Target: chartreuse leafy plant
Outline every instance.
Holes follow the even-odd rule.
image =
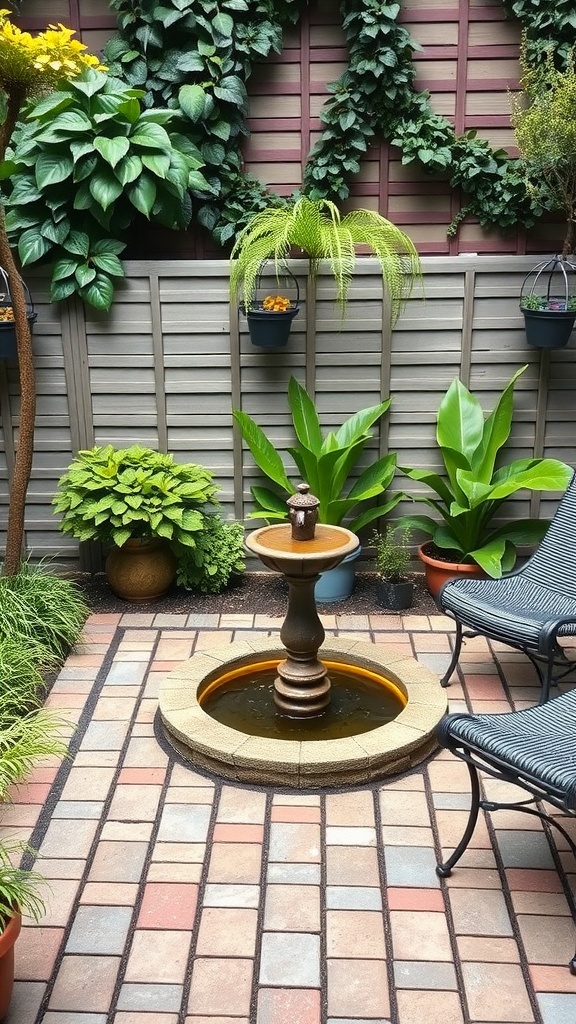
[[[3,173],[16,178],[7,200],[6,228],[16,244],[23,267],[48,258],[52,261],[52,301],[59,301],[75,293],[95,308],[109,310],[117,282],[124,274],[119,255],[125,247],[126,233],[138,213],[172,228],[186,228],[191,216],[190,190],[210,190],[200,170],[203,161],[197,148],[174,128],[174,114],[166,110],[142,110],[143,92],[97,70],[87,70],[83,75],[63,84],[28,111],[27,121],[16,135],[12,160],[4,164]]]
[[[456,556],[458,561],[476,562],[489,576],[499,577],[515,565],[517,545],[538,543],[549,524],[543,520],[519,520],[497,527],[492,525],[493,519],[507,498],[519,491],[565,490],[574,470],[563,462],[550,458],[518,459],[496,468],[497,460],[510,435],[513,415],[513,393],[515,382],[525,370],[525,366],[516,372],[502,393],[493,411],[486,418],[478,399],[457,379],[452,382],[439,407],[436,436],[444,467],[444,476],[428,470],[399,467],[411,480],[428,487],[435,496],[413,496],[414,500],[426,503],[437,513],[437,520],[425,515],[405,515],[399,519],[399,525],[422,531],[430,537],[436,549]]]
[[[311,275],[316,275],[321,260],[329,260],[337,289],[337,301],[344,313],[348,290],[355,264],[357,244],[368,245],[379,260],[384,284],[390,295],[393,322],[397,317],[415,279],[420,273],[419,257],[413,243],[404,232],[375,211],[361,209],[352,211],[343,217],[333,203],[326,199],[313,200],[303,196],[280,208],[269,208],[255,215],[238,236],[232,251],[231,289],[234,296],[242,289],[244,305],[249,309],[263,263],[272,257],[278,272],[280,264],[289,256],[292,246],[309,255]]]
[[[130,538],[164,538],[173,545],[194,547],[196,534],[204,528],[203,508],[207,505],[215,505],[217,488],[209,470],[197,465],[176,463],[172,456],[139,446],[122,449],[97,447],[79,452],[59,482],[58,491],[53,500],[56,511],[62,514],[61,529],[81,541],[96,540],[121,546]]]
[[[402,498],[398,494],[387,502],[376,507],[367,507],[386,490],[394,475],[396,455],[389,454],[368,465],[351,484],[350,476],[372,436],[371,428],[388,411],[390,400],[358,412],[344,422],[338,430],[323,437],[317,412],[311,398],[295,378],[291,376],[288,389],[288,398],[297,444],[287,449],[300,475],[300,480],[308,483],[311,491],[319,500],[318,517],[320,524],[341,525],[359,505],[363,508],[346,525],[354,532],[391,511]],[[283,492],[282,496],[268,487],[255,486],[250,489],[257,507],[249,516],[271,521],[287,519],[286,499],[297,490],[289,479],[278,451],[251,417],[241,410],[234,410],[233,415],[260,470]]]

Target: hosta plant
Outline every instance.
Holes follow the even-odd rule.
[[[323,437],[317,412],[312,399],[293,376],[289,381],[288,398],[297,444],[287,449],[301,477],[293,483],[288,477],[281,457],[274,445],[250,416],[241,410],[234,410],[233,414],[259,468],[281,491],[282,495],[268,487],[254,486],[251,491],[257,507],[249,516],[270,521],[287,519],[286,501],[301,480],[309,484],[311,492],[319,499],[318,521],[325,524],[340,525],[361,505],[361,509],[345,525],[354,532],[392,510],[401,499],[399,494],[382,505],[374,506],[373,501],[385,491],[394,476],[396,455],[389,454],[368,464],[353,483],[350,478],[372,436],[371,428],[388,411],[390,400],[360,411],[344,422],[337,431],[328,433]]]
[[[173,545],[194,546],[196,533],[204,528],[203,508],[217,502],[215,497],[217,490],[210,471],[196,464],[179,464],[169,455],[136,445],[126,449],[117,449],[110,445],[80,451],[59,481],[58,491],[53,500],[56,511],[62,514],[61,529],[81,541],[96,540],[121,546],[131,538],[164,538]]]
[[[508,497],[522,490],[537,491],[564,491],[574,471],[568,465],[551,458],[518,459],[502,464],[501,453],[511,433],[513,410],[513,394],[515,382],[528,367],[524,366],[516,372],[502,393],[493,411],[486,418],[478,400],[457,378],[452,382],[439,407],[436,436],[444,467],[442,476],[434,471],[399,467],[412,480],[429,488],[433,495],[411,495],[415,500],[424,502],[436,513],[437,519],[424,515],[405,515],[399,521],[400,525],[422,531],[430,537],[436,550],[452,557],[452,561],[477,563],[489,576],[498,577],[513,567],[516,559],[516,545],[538,543],[549,524],[544,520],[518,520],[499,526],[493,526],[493,520]]]
[[[186,228],[192,212],[189,190],[210,190],[199,169],[203,162],[198,149],[174,128],[174,111],[142,108],[143,92],[99,71],[90,68],[29,108],[23,125],[15,136],[12,157],[0,169],[3,177],[15,176],[13,188],[8,187],[6,227],[24,266],[48,259],[52,262],[51,300],[58,301],[76,293],[93,307],[109,310],[117,283],[124,273],[119,257],[125,246],[126,231],[138,213],[171,228]]]
[[[379,260],[384,284],[390,296],[392,320],[397,318],[420,270],[419,258],[412,242],[404,232],[375,211],[360,209],[352,211],[343,217],[333,203],[326,199],[313,200],[303,196],[281,207],[271,206],[254,216],[239,234],[232,251],[231,287],[234,298],[241,290],[244,306],[250,308],[263,262],[273,259],[277,272],[294,247],[309,256],[311,276],[316,276],[321,259],[329,261],[336,284],[337,300],[343,315],[356,257],[356,245],[366,245]]]

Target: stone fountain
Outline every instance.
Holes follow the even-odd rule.
[[[361,783],[404,771],[423,760],[435,747],[435,729],[446,711],[446,696],[436,675],[397,648],[352,640],[333,640],[318,658],[326,635],[314,600],[314,587],[320,573],[338,565],[359,543],[357,536],[342,527],[317,525],[317,501],[304,483],[288,502],[290,523],[260,528],[247,537],[245,546],[269,568],[284,575],[288,586],[288,609],[280,633],[281,643],[260,643],[249,640],[202,650],[166,677],[161,686],[159,706],[163,729],[170,744],[192,764],[237,781],[278,784],[301,788]]]

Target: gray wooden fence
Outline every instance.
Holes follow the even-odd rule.
[[[517,300],[522,280],[534,261],[531,257],[462,256],[425,258],[423,287],[417,287],[393,333],[386,326],[388,312],[375,260],[359,259],[345,321],[341,322],[331,277],[321,273],[315,288],[306,277],[307,263],[297,260],[290,266],[299,279],[302,304],[287,349],[265,352],[251,345],[244,320],[229,303],[227,262],[130,262],[126,281],[109,315],[99,315],[74,300],[58,308],[49,303],[46,279],[27,275],[39,314],[34,334],[38,398],[36,449],[27,512],[26,547],[33,557],[50,554],[72,562],[78,561],[78,543],[62,535],[50,504],[59,478],[78,449],[108,442],[121,447],[137,442],[171,452],[178,460],[198,462],[212,469],[220,486],[224,515],[244,520],[250,508],[250,485],[259,475],[233,426],[232,408],[241,408],[253,415],[281,450],[292,442],[286,395],[288,377],[293,374],[314,394],[323,425],[330,429],[355,412],[392,395],[392,407],[375,436],[372,453],[397,451],[399,466],[438,466],[435,438],[436,411],[449,382],[458,374],[489,410],[514,371],[527,362],[528,368],[517,384],[511,454],[520,457],[550,455],[576,465],[576,350],[573,339],[566,349],[550,352],[528,348]],[[0,545],[4,542],[10,478],[18,429],[18,387],[16,365],[0,361]],[[558,495],[517,499],[508,505],[508,514],[550,514]],[[415,488],[399,474],[397,488]]]

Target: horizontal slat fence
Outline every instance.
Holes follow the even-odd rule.
[[[50,504],[59,478],[78,448],[110,443],[122,447],[137,442],[171,452],[180,461],[199,462],[212,470],[220,487],[224,515],[245,520],[250,510],[250,485],[259,479],[258,469],[233,428],[232,408],[242,408],[256,418],[281,452],[293,441],[285,391],[292,373],[314,394],[324,429],[333,429],[354,412],[392,396],[392,409],[373,438],[367,459],[390,450],[398,453],[398,465],[439,468],[435,439],[436,410],[446,389],[456,375],[472,388],[487,411],[515,370],[529,364],[517,386],[511,454],[518,457],[551,455],[576,465],[576,350],[573,339],[566,349],[550,352],[528,348],[518,304],[519,287],[532,262],[529,257],[425,257],[423,285],[417,286],[392,334],[384,325],[386,305],[376,261],[359,259],[344,322],[335,304],[332,277],[322,272],[315,286],[308,280],[305,260],[290,264],[299,281],[302,307],[285,350],[260,351],[250,343],[245,321],[229,303],[227,262],[128,263],[126,282],[109,316],[87,311],[76,300],[56,308],[49,303],[45,279],[28,277],[39,313],[34,335],[38,398],[36,448],[27,511],[26,546],[34,557],[50,554],[76,563],[78,543],[61,535]],[[0,545],[4,545],[10,480],[18,429],[18,383],[15,363],[0,361]],[[551,513],[558,495],[510,500],[506,515]],[[394,487],[415,493],[417,486],[399,474]],[[83,555],[85,567],[98,567],[97,552]]]

